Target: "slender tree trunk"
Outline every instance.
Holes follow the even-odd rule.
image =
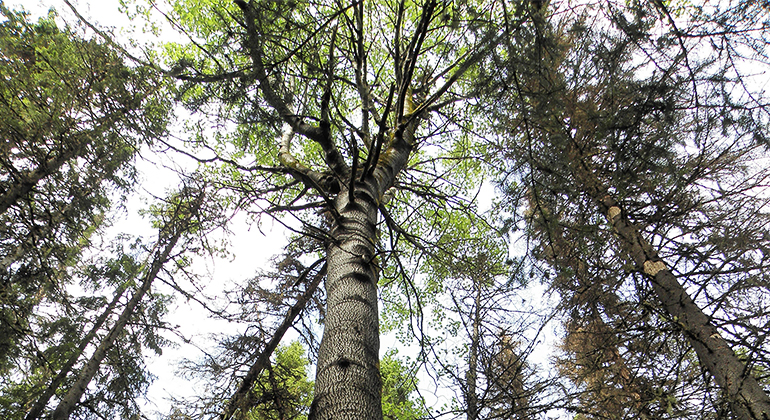
[[[53,412],[52,420],[67,420],[82,397],[88,385],[98,370],[109,349],[115,342],[124,329],[136,308],[149,290],[151,285],[166,262],[181,236],[187,230],[192,215],[197,213],[202,203],[203,194],[201,193],[192,204],[188,214],[180,214],[178,207],[165,230],[173,232],[171,238],[164,238],[163,230],[155,249],[163,249],[156,253],[150,266],[144,277],[139,289],[135,291],[116,322],[88,360],[80,372],[77,379]],[[183,217],[182,221],[177,219]]]
[[[637,269],[644,273],[650,280],[654,290],[668,315],[672,318],[691,344],[702,364],[714,378],[715,382],[723,389],[736,416],[743,420],[770,420],[770,398],[750,372],[746,365],[740,361],[728,343],[722,338],[717,329],[694,301],[661,259],[654,248],[641,234],[637,227],[629,221],[619,204],[609,193],[609,189],[604,185],[584,166],[576,164],[575,175],[586,187],[586,191],[603,212],[612,226],[623,247],[635,263]]]
[[[84,351],[94,338],[114,309],[126,289],[125,285],[121,285],[116,292],[114,297],[96,321],[87,335],[82,340],[76,351],[71,355],[67,361],[62,367],[57,375],[37,400],[25,417],[25,420],[33,420],[38,419],[57,389],[61,386],[62,383]]]
[[[470,346],[468,364],[468,370],[466,373],[466,393],[467,415],[467,420],[477,420],[479,411],[478,398],[476,393],[477,385],[478,352],[480,347],[480,335],[481,313],[480,309],[481,301],[481,285],[474,281],[476,292],[474,300],[474,311]]]
[[[56,408],[52,416],[53,420],[67,420],[82,396],[88,385],[99,368],[108,351],[122,332],[139,303],[149,290],[152,283],[167,259],[182,232],[178,232],[166,245],[162,252],[154,259],[150,271],[146,274],[140,287],[133,295],[131,299],[125,307],[120,316],[107,335],[101,342],[79,374],[78,378]]]
[[[377,295],[378,269],[375,259],[376,225],[378,215],[376,200],[377,194],[359,194],[353,203],[348,201],[348,191],[344,190],[336,197],[335,206],[339,215],[333,224],[330,243],[327,247],[327,274],[326,287],[327,297],[324,333],[320,346],[318,359],[315,397],[311,407],[310,419],[317,420],[337,419],[344,420],[382,419],[381,394],[381,380],[379,370],[379,328]]]
[[[269,366],[271,356],[277,347],[286,332],[294,323],[295,318],[300,314],[318,287],[326,272],[326,266],[324,266],[308,285],[306,291],[298,298],[296,303],[290,309],[272,337],[263,350],[244,378],[220,417],[221,420],[229,420],[237,410],[247,411],[252,406],[250,392],[262,371]]]

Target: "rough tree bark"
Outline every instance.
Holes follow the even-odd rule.
[[[319,352],[315,398],[311,407],[311,419],[360,419],[362,412],[368,418],[382,418],[380,395],[381,383],[379,372],[379,327],[377,293],[378,271],[375,260],[375,248],[377,213],[376,195],[362,193],[352,202],[347,200],[348,194],[340,194],[335,201],[335,210],[340,214],[331,231],[331,239],[327,248],[328,276],[326,283],[327,307],[324,332]]]
[[[317,364],[316,389],[309,420],[340,419],[382,419],[381,382],[379,371],[379,321],[377,297],[377,286],[379,275],[376,254],[378,208],[386,191],[395,183],[396,176],[405,166],[414,144],[415,119],[409,119],[396,134],[393,144],[380,158],[373,173],[361,180],[355,175],[352,184],[341,190],[335,198],[327,254],[328,273],[326,282],[327,304],[324,330]]]

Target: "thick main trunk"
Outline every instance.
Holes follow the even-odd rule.
[[[331,240],[327,248],[327,278],[326,283],[327,303],[324,332],[319,351],[317,369],[315,398],[311,407],[310,420],[336,419],[341,420],[382,420],[381,395],[381,382],[379,370],[379,327],[377,294],[378,270],[375,254],[377,210],[376,195],[364,190],[366,185],[360,185],[361,194],[356,194],[355,203],[349,202],[347,191],[342,191],[334,202],[338,215],[331,230]]]
[[[378,209],[385,192],[395,184],[396,177],[405,167],[414,144],[414,135],[417,125],[416,119],[396,131],[393,143],[382,152],[373,170],[361,181],[355,181],[353,193],[346,187],[337,193],[329,216],[333,219],[327,251],[326,308],[324,332],[319,350],[314,398],[308,420],[346,419],[353,420],[382,420],[381,394],[382,389],[379,365],[379,325],[377,291],[379,271],[376,255]]]

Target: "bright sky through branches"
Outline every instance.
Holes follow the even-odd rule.
[[[165,335],[178,345],[164,348],[163,356],[149,356],[145,359],[150,372],[157,377],[148,390],[147,410],[165,414],[170,409],[169,398],[189,397],[203,391],[195,388],[191,380],[181,378],[176,371],[178,363],[184,358],[196,359],[203,355],[201,349],[212,343],[208,335],[215,333],[229,333],[240,327],[210,320],[205,309],[196,303],[178,296],[170,308],[171,313],[166,319],[170,326],[178,328],[175,334]],[[234,235],[227,238],[229,257],[224,259],[200,259],[195,262],[195,270],[208,276],[209,280],[202,291],[202,295],[212,297],[223,295],[223,290],[232,287],[233,283],[254,276],[257,270],[267,267],[269,259],[281,249],[286,240],[286,232],[280,224],[269,221],[253,227],[242,214],[233,219]],[[179,170],[193,171],[197,163],[179,154],[166,155],[152,150],[143,150],[137,165],[140,172],[140,183],[134,186],[134,194],[126,204],[126,211],[105,234],[103,241],[108,242],[111,237],[125,233],[143,237],[150,241],[157,231],[151,227],[148,219],[139,215],[139,211],[146,208],[169,190],[177,187]],[[82,16],[101,29],[107,29],[115,36],[114,40],[129,49],[131,40],[157,40],[155,35],[145,35],[133,28],[136,24],[119,11],[119,2],[115,0],[81,1],[70,1]],[[4,2],[11,9],[23,9],[29,12],[33,21],[48,14],[51,7],[57,11],[59,25],[66,23],[73,27],[82,27],[77,18],[63,1],[40,1],[34,2],[13,0]],[[159,282],[154,287],[157,291],[171,295],[176,293],[166,285]],[[95,36],[92,31],[85,29],[86,36]],[[169,29],[168,34],[177,35]]]

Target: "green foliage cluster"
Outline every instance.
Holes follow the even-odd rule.
[[[97,41],[80,39],[70,28],[59,29],[53,13],[32,24],[24,12],[17,12],[0,5],[3,21],[0,25],[0,79],[0,135],[3,139],[0,157],[0,215],[3,239],[0,245],[1,298],[0,321],[0,366],[4,366],[18,344],[18,338],[29,328],[27,319],[39,303],[57,295],[68,282],[65,268],[74,264],[94,233],[110,222],[104,219],[113,198],[128,191],[136,180],[132,161],[139,147],[164,134],[168,119],[168,103],[158,94],[160,85],[152,70],[127,67],[117,52]]]
[[[313,381],[308,379],[308,370],[310,363],[300,342],[294,341],[286,346],[279,346],[275,351],[272,364],[260,377],[251,392],[253,404],[252,408],[245,413],[245,419],[254,420],[289,419],[306,419],[313,398]],[[384,418],[396,420],[415,420],[426,417],[427,413],[422,402],[414,398],[413,394],[417,389],[417,381],[407,365],[396,357],[397,351],[393,350],[386,353],[381,360],[380,368],[383,382],[382,399]]]
[[[382,395],[383,417],[390,420],[416,420],[426,417],[428,413],[422,398],[414,399],[413,394],[418,388],[418,382],[409,366],[397,357],[397,350],[390,350],[380,360],[380,370],[382,378]]]
[[[309,380],[307,370],[310,362],[305,356],[305,350],[299,342],[295,341],[286,346],[277,348],[274,357],[274,361],[261,376],[252,390],[253,407],[246,413],[245,418],[251,420],[290,419],[306,419],[312,398],[313,382]]]
[[[117,239],[109,246],[100,246],[111,241],[103,237],[116,212],[139,181],[135,163],[138,152],[167,134],[170,106],[157,71],[149,66],[129,66],[109,41],[85,38],[70,26],[60,25],[54,10],[34,23],[26,12],[12,10],[0,3],[0,185],[0,412],[0,418],[30,420],[52,415],[49,410],[84,373],[89,356],[105,337],[115,318],[150,268],[147,263],[147,247],[138,240],[126,247],[126,237]],[[169,300],[160,294],[147,299],[128,315],[128,326],[117,332],[98,369],[86,382],[84,402],[73,409],[79,418],[130,417],[140,411],[137,401],[145,394],[153,375],[144,368],[147,349],[160,353],[167,340],[159,335]]]

